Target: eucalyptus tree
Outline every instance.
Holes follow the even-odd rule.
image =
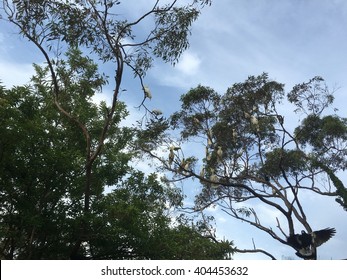
[[[88,219],[91,209],[92,198],[95,193],[93,178],[93,167],[102,155],[105,144],[110,138],[111,132],[114,127],[120,92],[125,89],[122,85],[123,76],[128,71],[134,74],[139,84],[139,91],[143,93],[144,101],[150,91],[144,87],[143,80],[146,72],[152,65],[154,58],[161,58],[166,62],[175,63],[187,47],[191,24],[196,20],[202,7],[210,4],[210,0],[196,0],[188,1],[181,5],[179,1],[162,1],[158,0],[146,5],[147,9],[136,18],[126,18],[122,12],[123,2],[116,0],[75,0],[57,1],[35,0],[22,1],[12,0],[2,0],[2,19],[8,21],[18,27],[20,34],[34,44],[41,53],[48,70],[42,78],[51,88],[51,99],[61,116],[75,124],[76,133],[81,133],[81,144],[84,148],[84,159],[82,164],[84,168],[83,213],[81,217],[81,224],[76,232],[76,239],[71,248],[71,257],[76,256],[82,244],[88,235]],[[75,105],[75,99],[85,99],[100,91],[107,81],[113,85],[112,100],[110,105],[102,107],[103,115],[99,122],[99,126],[95,134],[90,125]],[[84,80],[80,79],[78,85],[74,85],[73,79],[79,78],[80,71],[86,71],[83,64],[91,58],[95,58],[95,62],[110,64],[113,68],[112,78],[96,73]],[[65,54],[71,51],[80,51],[82,59],[66,68],[68,58]],[[140,5],[139,1],[133,1],[133,9]],[[67,104],[63,101],[67,96],[71,99],[71,103]],[[75,86],[71,93],[71,85]],[[92,83],[92,88],[88,87]]]
[[[315,231],[313,224],[307,217],[303,194],[307,193],[326,196],[334,196],[342,206],[346,208],[346,189],[336,173],[345,170],[347,149],[347,119],[334,114],[326,113],[333,101],[333,95],[320,77],[315,77],[307,82],[297,85],[286,95],[283,84],[269,79],[267,73],[259,76],[250,76],[244,83],[237,83],[228,88],[225,94],[220,95],[211,88],[200,85],[181,96],[181,110],[173,114],[169,120],[152,121],[147,131],[139,133],[141,139],[138,144],[140,148],[161,162],[161,167],[173,175],[170,180],[198,179],[202,188],[195,199],[194,211],[203,211],[211,206],[217,206],[230,217],[244,222],[264,232],[282,244],[291,246],[299,252],[298,246],[293,246],[291,241],[302,229],[310,234]],[[276,214],[276,218],[271,225],[262,221],[257,205],[272,209]],[[292,104],[297,121],[293,117],[287,118],[281,113],[286,96],[288,102]],[[316,247],[324,242],[317,242],[306,250],[302,258],[316,258]],[[239,252],[261,252],[274,259],[274,255],[255,246],[251,249],[235,249]],[[326,234],[329,238],[335,233],[333,229]],[[156,129],[156,139],[150,132]],[[174,137],[177,131],[181,132],[179,137]],[[328,241],[325,235],[322,240]],[[144,141],[147,132],[148,138]]]

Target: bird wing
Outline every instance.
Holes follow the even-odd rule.
[[[295,234],[294,235],[290,235],[287,239],[288,244],[292,246],[294,249],[299,250],[302,248],[302,243],[300,242],[299,235]]]
[[[313,242],[312,242],[315,247],[317,247],[321,245],[326,242],[335,235],[336,231],[335,228],[325,228],[325,229],[317,231],[312,232],[312,236]]]

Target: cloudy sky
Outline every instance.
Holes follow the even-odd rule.
[[[146,104],[151,109],[160,108],[166,116],[179,109],[179,96],[199,84],[212,87],[221,94],[235,82],[242,82],[250,75],[257,75],[263,72],[269,73],[270,78],[285,84],[288,91],[294,85],[305,81],[317,75],[322,76],[330,88],[337,88],[335,105],[339,110],[340,115],[346,117],[347,97],[347,1],[342,0],[214,0],[211,7],[206,7],[193,27],[189,50],[184,53],[176,67],[159,62],[148,72],[145,82],[151,88],[153,99]],[[19,85],[27,82],[33,73],[32,62],[41,63],[43,59],[35,48],[25,40],[18,37],[16,29],[2,21],[0,25],[0,79],[5,86]],[[336,227],[337,235],[319,249],[319,259],[336,259],[347,258],[347,244],[344,240],[347,236],[347,214],[331,199],[307,196],[305,203],[312,226],[317,228]],[[213,213],[216,217],[219,236],[234,240],[239,248],[252,248],[252,237],[257,246],[274,254],[279,259],[285,256],[295,257],[293,250],[274,241],[266,235],[252,230],[249,226],[222,215],[216,209]],[[128,103],[133,113],[127,122],[132,122],[141,114],[133,108],[142,102],[142,91],[131,79],[124,81],[123,87],[130,89],[121,98]],[[141,14],[146,8],[146,3],[155,1],[139,1],[131,0],[124,11]],[[275,227],[276,213],[265,208],[261,211]],[[236,255],[234,259],[268,259],[263,255]],[[97,99],[108,99],[108,91],[106,90]],[[347,178],[346,174],[341,174],[342,178]],[[134,12],[134,7],[140,8]]]

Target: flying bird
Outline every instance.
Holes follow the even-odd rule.
[[[325,228],[325,229],[314,231],[311,233],[307,233],[303,231],[299,234],[290,235],[287,239],[288,244],[294,248],[297,252],[296,255],[302,258],[307,259],[311,259],[315,254],[315,248],[320,246],[334,236],[336,232],[335,228]]]

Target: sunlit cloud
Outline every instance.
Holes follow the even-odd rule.
[[[15,86],[27,84],[30,82],[30,79],[35,73],[33,66],[30,64],[13,63],[7,62],[0,62],[0,80],[2,84],[8,88]]]
[[[197,74],[200,64],[201,66],[201,61],[197,55],[188,51],[183,54],[179,62],[176,67],[176,69],[180,71],[182,74],[187,75],[193,75]]]

